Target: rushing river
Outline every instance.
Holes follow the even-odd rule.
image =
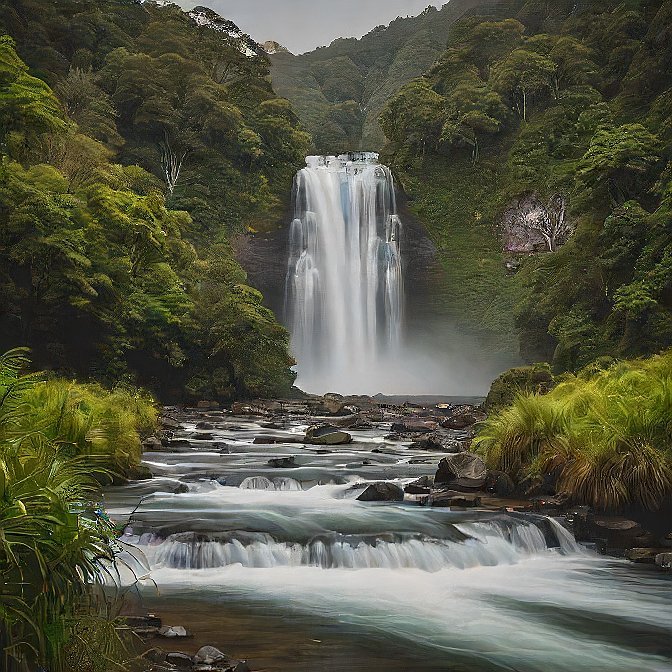
[[[141,605],[197,632],[194,644],[210,643],[249,661],[253,670],[319,670],[394,671],[641,672],[672,671],[672,581],[670,575],[639,569],[622,561],[598,556],[579,546],[559,523],[533,514],[432,509],[412,503],[365,503],[355,500],[367,481],[394,480],[402,484],[434,471],[441,454],[416,451],[383,438],[390,426],[355,432],[353,445],[328,448],[298,444],[253,445],[254,437],[271,433],[291,440],[303,435],[308,420],[283,421],[270,430],[263,421],[215,415],[206,419],[215,429],[195,429],[198,417],[181,417],[183,429],[176,431],[174,452],[146,453],[145,458],[156,478],[107,491],[106,502],[112,516],[124,521],[136,507],[124,540],[143,548],[158,589],[146,582]],[[269,459],[295,455],[296,468],[271,468]]]

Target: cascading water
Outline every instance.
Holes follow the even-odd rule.
[[[290,228],[289,261],[286,288],[286,313],[292,336],[292,350],[298,362],[298,386],[309,392],[378,392],[390,363],[398,359],[402,328],[403,286],[400,240],[401,221],[397,215],[393,180],[389,168],[379,164],[377,154],[356,153],[337,157],[307,157],[307,167],[297,173],[294,192],[295,214]]]
[[[390,481],[402,486],[422,476],[432,476],[442,455],[388,439],[389,423],[379,423],[366,429],[352,429],[353,444],[321,449],[294,442],[316,418],[290,416],[273,432],[287,444],[256,442],[266,423],[258,419],[208,414],[212,438],[205,440],[197,424],[203,417],[176,416],[182,426],[174,433],[175,447],[144,454],[156,478],[108,490],[107,509],[114,520],[131,522],[119,544],[136,544],[151,569],[150,580],[140,587],[144,610],[158,613],[167,624],[187,626],[200,640],[192,649],[209,642],[234,647],[230,654],[250,660],[250,668],[279,672],[289,665],[293,671],[335,670],[403,672],[422,668],[423,672],[620,672],[672,670],[672,650],[670,646],[672,583],[666,575],[636,569],[621,560],[604,558],[579,547],[569,532],[556,521],[539,514],[418,506],[422,499],[409,494],[403,502],[363,502],[356,499],[371,482]],[[149,573],[129,552],[127,560],[136,577]],[[295,456],[295,468],[278,468],[276,457]],[[192,450],[184,453],[183,442],[191,442]]]

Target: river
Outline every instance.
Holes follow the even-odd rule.
[[[353,444],[326,448],[293,442],[304,433],[311,419],[285,417],[269,421],[214,413],[182,416],[171,447],[144,456],[155,478],[107,490],[106,507],[115,520],[131,520],[123,540],[141,548],[151,566],[153,583],[144,580],[138,609],[158,612],[167,624],[184,625],[196,635],[182,644],[190,653],[204,643],[213,644],[239,658],[248,659],[252,670],[284,671],[309,670],[516,672],[659,672],[672,670],[672,576],[595,554],[577,544],[561,524],[535,514],[426,508],[409,498],[402,503],[364,503],[355,499],[369,481],[387,480],[404,484],[422,475],[433,474],[441,455],[408,449],[407,444],[385,439],[390,426],[379,422],[369,429],[353,431]],[[288,443],[256,445],[253,438],[270,433],[286,438]],[[294,456],[296,468],[271,468],[269,459]],[[205,418],[211,427],[196,429]]]

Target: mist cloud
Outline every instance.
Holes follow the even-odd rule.
[[[379,25],[388,24],[398,16],[408,16],[417,15],[430,5],[441,7],[446,0],[209,0],[205,1],[179,0],[179,4],[186,10],[198,5],[204,5],[212,8],[224,17],[234,21],[243,31],[249,33],[256,41],[276,40],[297,54],[331,43],[336,37],[360,37]]]

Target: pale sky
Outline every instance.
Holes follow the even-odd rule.
[[[387,25],[398,16],[411,16],[419,14],[429,5],[440,7],[448,0],[199,0],[177,0],[185,10],[200,5],[210,7],[224,17],[233,21],[245,32],[249,34],[257,41],[276,40],[296,54],[329,44],[337,37],[360,37],[379,25]]]

